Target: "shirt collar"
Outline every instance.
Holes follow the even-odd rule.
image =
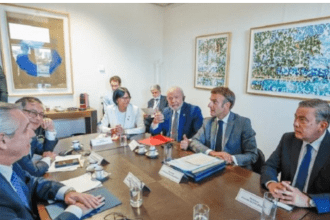
[[[311,143],[309,143],[305,141],[303,141],[303,147],[307,145],[308,144],[310,144],[316,152],[317,151],[318,151],[322,141],[323,141],[324,137],[325,137],[326,131],[324,131],[324,132],[318,139]]]
[[[11,182],[11,180],[10,182],[11,178],[13,170],[12,165],[10,166],[8,166],[0,164],[0,172],[9,183]]]
[[[229,112],[223,119],[222,118],[223,123],[227,124],[228,122],[229,117],[230,113],[230,110]],[[221,119],[217,118],[217,121],[221,120]]]
[[[157,96],[159,97],[154,98],[156,101],[156,99],[160,100],[161,95]]]

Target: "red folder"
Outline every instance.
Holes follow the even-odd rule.
[[[161,145],[168,142],[172,141],[174,140],[168,137],[166,137],[162,135],[157,135],[155,136],[151,136],[150,138],[144,139],[139,141],[139,143],[146,145],[151,145],[155,146],[157,145]]]

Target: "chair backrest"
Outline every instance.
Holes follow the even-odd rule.
[[[256,162],[257,163],[252,164],[252,170],[257,173],[260,174],[261,174],[261,169],[262,167],[265,163],[265,157],[263,153],[260,149],[257,149],[258,153],[258,158]]]

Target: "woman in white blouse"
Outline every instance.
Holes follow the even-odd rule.
[[[116,134],[122,134],[124,133],[129,134],[140,134],[145,132],[145,127],[143,119],[143,115],[141,111],[137,106],[130,104],[131,97],[129,91],[124,87],[120,87],[114,91],[113,96],[113,100],[115,104],[108,106],[101,122],[101,126],[102,132],[110,132],[111,129],[116,128]],[[110,123],[110,129],[108,126]]]

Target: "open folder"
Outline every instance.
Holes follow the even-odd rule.
[[[150,138],[144,139],[139,141],[139,143],[146,145],[153,146],[161,145],[171,141],[172,141],[174,140],[168,137],[166,137],[162,135],[157,135],[155,136],[151,136]]]

